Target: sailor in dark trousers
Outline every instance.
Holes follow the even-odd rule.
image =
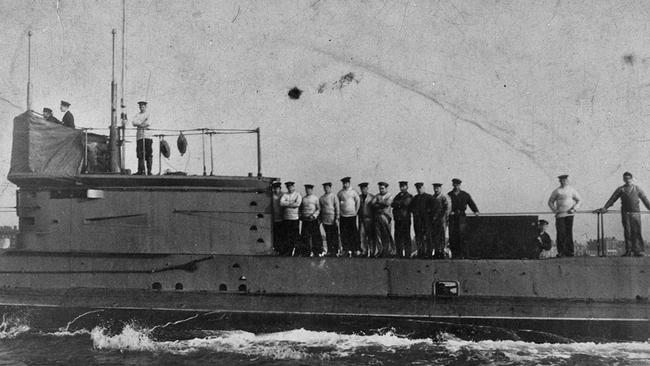
[[[153,150],[152,149],[152,137],[149,129],[151,125],[149,114],[147,111],[147,101],[139,101],[138,104],[140,111],[132,120],[132,125],[137,128],[136,135],[136,152],[138,160],[138,168],[137,175],[151,175]]]
[[[69,102],[65,101],[62,100],[60,104],[60,111],[64,114],[61,122],[64,126],[72,128],[75,128],[74,117],[70,111],[69,110],[71,104]]]
[[[417,248],[417,258],[423,258],[430,257],[432,253],[432,240],[431,236],[432,222],[432,213],[433,197],[424,191],[424,183],[420,182],[414,184],[418,193],[413,198],[409,207],[413,217],[413,223],[415,234],[415,240]]]
[[[280,205],[280,200],[283,194],[281,190],[281,182],[277,181],[272,183],[272,188],[273,196],[272,194],[273,216],[273,246],[275,251],[279,253],[285,245],[286,237],[284,233],[283,220],[283,211]]]
[[[295,182],[286,182],[285,184],[287,191],[280,199],[280,205],[283,209],[283,226],[286,237],[286,241],[279,251],[279,254],[285,256],[290,256],[294,254],[294,249],[299,246],[300,235],[299,228],[299,208],[302,201],[301,195],[295,191]]]
[[[301,241],[297,255],[304,256],[319,256],[322,254],[323,248],[322,236],[320,230],[320,224],[318,219],[320,215],[320,209],[319,198],[313,194],[313,190],[314,186],[310,184],[305,184],[305,195],[302,199],[299,211],[299,215],[302,226],[301,229]]]
[[[449,244],[452,254],[452,258],[464,258],[468,256],[467,249],[464,245],[463,238],[466,228],[466,210],[468,205],[475,215],[479,216],[479,211],[470,194],[460,189],[462,181],[457,178],[452,179],[453,190],[448,193],[452,205],[449,220]]]
[[[393,215],[395,222],[395,243],[397,254],[396,252],[397,257],[411,256],[411,237],[410,233],[411,227],[411,213],[409,208],[413,197],[408,191],[408,182],[404,181],[400,181],[399,184],[400,192],[395,197],[391,205],[393,209]]]
[[[434,253],[433,258],[436,259],[445,259],[445,254],[444,252],[446,244],[445,231],[446,231],[447,223],[451,210],[451,202],[449,196],[443,193],[442,192],[442,183],[433,183],[434,194],[433,195],[433,205],[431,213],[432,231],[431,235],[433,246],[432,248],[427,248],[427,254],[430,255],[433,248]]]

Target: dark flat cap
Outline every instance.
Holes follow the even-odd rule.
[[[68,107],[71,105],[69,102],[62,100],[61,100],[60,104],[63,106]]]
[[[560,175],[559,174],[558,179],[567,179],[568,177],[568,175],[566,174],[562,174],[564,175]]]
[[[415,182],[415,187],[418,188],[422,187],[424,184],[423,182],[417,182],[416,184]]]
[[[332,185],[332,183],[330,182],[329,182],[322,183],[322,186],[327,186],[331,187]]]
[[[369,183],[368,182],[364,182],[357,185],[361,188],[368,187]]]
[[[276,181],[272,182],[272,187],[281,187],[282,183],[279,181]]]
[[[349,182],[351,181],[351,177],[345,177],[341,179],[341,182],[346,183],[344,182]]]
[[[52,113],[52,109],[48,108],[43,108],[43,113]]]
[[[631,178],[633,177],[632,173],[626,171],[626,172],[623,173],[623,177],[628,176]]]
[[[289,182],[285,182],[285,186],[289,187],[290,186],[294,186],[295,184],[295,182],[291,181],[287,181]]]
[[[137,104],[140,105],[146,105],[149,104],[145,101],[138,101]]]
[[[547,222],[549,221],[543,220],[545,219],[540,219],[539,222],[539,224],[546,225],[550,224]]]
[[[314,185],[312,184],[306,184],[303,186],[307,189],[313,189],[314,187]]]
[[[452,180],[452,184],[461,184],[462,182],[463,181],[457,178],[453,178]]]
[[[408,185],[408,181],[400,181],[398,182],[400,186],[404,185]]]
[[[440,187],[444,184],[441,183],[433,183],[433,187]]]
[[[389,185],[388,183],[384,182],[380,182],[379,181],[378,186],[388,187]]]

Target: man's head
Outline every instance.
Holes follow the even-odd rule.
[[[277,181],[272,183],[272,189],[273,193],[277,195],[278,194],[281,192],[281,182]]]
[[[313,194],[313,190],[314,186],[311,184],[305,184],[305,191],[306,195],[311,195]]]
[[[139,101],[138,104],[139,108],[141,112],[145,112],[147,107],[147,102],[145,101]]]
[[[331,182],[327,182],[322,184],[323,185],[323,189],[325,193],[331,193],[332,185],[332,183]]]
[[[342,185],[344,189],[348,189],[350,187],[351,177],[345,177],[341,179]]]
[[[43,114],[44,118],[48,118],[52,116],[52,110],[49,108],[43,108]]]
[[[419,194],[425,193],[424,192],[423,184],[422,182],[418,182],[416,183],[415,184],[416,189],[418,193]]]
[[[559,182],[562,187],[566,186],[568,183],[568,175],[564,174],[563,175],[559,175],[558,178]]]
[[[295,190],[295,183],[290,181],[291,182],[286,182],[285,185],[289,193],[293,193]]]
[[[453,178],[452,181],[452,185],[454,190],[456,191],[460,190],[460,189],[462,182],[461,180],[457,178]]]
[[[545,232],[548,226],[549,222],[543,219],[540,219],[538,222],[538,229],[544,232]]]
[[[633,175],[629,172],[625,172],[623,175],[623,180],[625,183],[626,184],[631,184],[633,179]]]
[[[63,113],[67,112],[69,109],[71,104],[69,102],[65,101],[62,100],[60,104],[60,111]]]
[[[407,192],[408,188],[408,182],[406,181],[399,181],[399,186],[400,192]]]
[[[388,183],[384,182],[379,182],[378,185],[379,193],[382,194],[382,195],[387,193],[387,187],[389,186]]]
[[[368,187],[369,183],[365,182],[363,182],[358,185],[360,189],[362,194],[368,194]]]
[[[433,183],[433,185],[434,193],[439,194],[441,191],[442,184],[440,183]]]

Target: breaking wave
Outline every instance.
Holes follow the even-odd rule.
[[[369,335],[341,334],[333,332],[313,331],[302,329],[263,334],[256,334],[249,332],[237,330],[231,331],[204,331],[205,337],[184,340],[162,341],[153,340],[147,329],[140,329],[134,325],[128,325],[117,335],[108,335],[102,327],[95,327],[90,334],[95,348],[137,351],[166,352],[177,354],[185,354],[200,351],[234,353],[278,359],[302,359],[316,356],[320,358],[339,357],[344,357],[362,349],[372,349],[379,352],[393,352],[399,349],[407,349],[415,345],[431,345],[435,342],[431,339],[411,339],[399,336],[390,331]]]
[[[109,335],[105,329],[96,326],[89,334],[96,349],[142,352],[167,353],[178,355],[185,355],[197,352],[220,353],[229,353],[255,357],[286,360],[313,359],[328,360],[361,355],[393,354],[404,351],[421,354],[425,365],[428,356],[444,353],[449,359],[462,360],[498,360],[520,364],[560,364],[573,359],[578,355],[582,355],[601,364],[618,363],[622,360],[636,364],[650,363],[650,343],[644,342],[610,343],[531,343],[520,341],[466,341],[449,334],[441,334],[436,338],[411,339],[405,336],[399,335],[390,330],[367,335],[357,334],[342,334],[331,332],[300,329],[280,332],[259,334],[239,330],[227,331],[203,331],[203,336],[184,340],[155,340],[150,331],[133,324],[124,327],[119,334]]]
[[[0,323],[0,339],[12,339],[16,337],[21,334],[28,332],[31,328],[21,319],[16,317],[7,316],[6,314],[3,314],[2,319],[2,323]]]

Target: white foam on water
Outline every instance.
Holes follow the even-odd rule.
[[[463,351],[484,353],[488,354],[496,352],[500,352],[512,361],[534,361],[548,358],[561,359],[568,359],[578,354],[607,359],[621,359],[650,362],[650,342],[644,342],[595,343],[591,342],[559,343],[532,343],[520,341],[498,341],[486,340],[473,342],[462,340],[450,335],[446,334],[440,344],[453,354]]]
[[[139,329],[133,325],[127,325],[120,334],[112,335],[107,335],[103,329],[98,327],[92,330],[90,334],[95,348],[137,351],[164,352],[179,354],[201,351],[235,353],[244,355],[277,359],[302,359],[311,357],[325,359],[336,357],[343,357],[357,350],[374,347],[383,352],[393,352],[399,349],[407,349],[412,346],[421,344],[433,345],[434,341],[430,339],[410,339],[396,335],[391,332],[368,335],[341,334],[333,332],[315,331],[300,329],[274,333],[258,334],[242,331],[218,331],[206,332],[207,337],[173,341],[156,341],[152,340],[147,329]]]
[[[6,314],[3,314],[2,319],[2,323],[0,323],[0,339],[12,339],[23,333],[27,332],[31,329],[22,319],[11,317],[7,317]]]

